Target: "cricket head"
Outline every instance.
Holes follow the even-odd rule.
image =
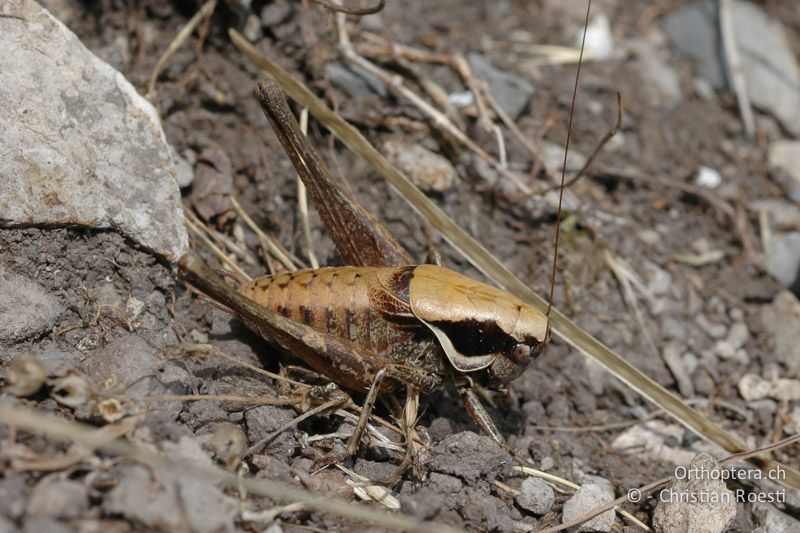
[[[490,387],[502,387],[520,375],[541,352],[549,340],[549,322],[545,315],[508,293],[445,268],[431,265],[422,265],[415,268],[409,284],[409,303],[414,316],[432,331],[449,361],[456,371],[473,374],[476,380]]]

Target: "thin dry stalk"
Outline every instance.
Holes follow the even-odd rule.
[[[201,8],[187,23],[178,33],[170,43],[167,48],[157,61],[150,76],[146,97],[152,101],[155,96],[155,85],[159,75],[170,58],[188,38],[203,20],[210,17],[214,10],[217,4],[217,0],[208,0]]]
[[[456,139],[474,153],[483,159],[502,175],[512,181],[520,191],[526,194],[532,193],[532,189],[520,180],[517,176],[510,172],[499,161],[484,150],[453,124],[448,117],[430,104],[405,85],[401,76],[391,74],[360,55],[354,49],[347,33],[347,24],[343,15],[338,14],[336,18],[339,38],[339,45],[343,54],[348,60],[373,74],[381,80],[385,86],[398,96],[409,101],[430,118],[434,123]]]
[[[234,197],[230,197],[229,199],[237,213],[258,237],[263,247],[269,251],[287,270],[294,271],[303,266],[301,261],[284,250],[276,241],[259,227],[241,206]]]
[[[245,272],[218,247],[209,237],[209,232],[208,228],[188,210],[184,210],[185,215],[184,222],[187,227],[210,249],[215,256],[229,268],[244,279],[249,281],[252,278]]]
[[[319,268],[319,263],[313,250],[313,244],[309,222],[307,193],[306,188],[301,178],[298,175],[296,179],[297,183],[298,203],[300,214],[301,225],[306,245],[309,262],[312,268],[316,269]],[[300,128],[303,134],[307,136],[308,118],[308,108],[303,108],[300,117]]]
[[[93,449],[99,449],[147,464],[156,470],[167,469],[222,484],[235,490],[241,487],[253,494],[284,503],[303,503],[307,508],[395,530],[435,533],[452,533],[460,530],[449,527],[422,521],[402,514],[381,512],[332,498],[328,495],[319,495],[274,481],[233,474],[220,468],[161,454],[141,448],[122,440],[98,434],[93,427],[62,419],[53,415],[46,415],[31,409],[0,403],[0,423],[37,434],[70,442],[77,442]]]

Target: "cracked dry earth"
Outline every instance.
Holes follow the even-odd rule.
[[[731,92],[708,83],[670,37],[671,18],[692,3],[659,2],[649,6],[606,0],[592,7],[610,23],[613,55],[583,64],[573,132],[573,158],[585,158],[616,117],[616,92],[622,91],[625,113],[619,134],[600,153],[590,173],[568,190],[555,305],[641,370],[754,448],[800,432],[800,305],[790,289],[793,281],[770,266],[779,259],[762,240],[765,227],[789,253],[800,225],[800,212],[782,173],[772,172],[770,144],[793,141],[793,133],[762,107],[756,110],[758,143],[746,139]],[[277,380],[254,373],[245,363],[315,384],[314,378],[225,312],[199,298],[176,280],[174,268],[112,229],[4,227],[0,231],[0,361],[7,374],[19,360],[34,356],[47,376],[46,386],[27,396],[4,392],[2,401],[113,430],[131,442],[203,465],[226,462],[217,441],[256,443],[299,415],[302,406],[248,405],[220,397],[285,397],[292,392]],[[388,154],[413,150],[424,164],[392,159],[426,186],[430,197],[538,293],[547,294],[554,217],[552,195],[516,195],[506,182],[429,122],[420,111],[348,65],[338,54],[332,15],[314,3],[276,1],[220,2],[210,20],[201,53],[196,32],[168,61],[153,97],[168,141],[184,166],[181,201],[207,224],[249,250],[235,257],[251,277],[265,273],[256,238],[224,198],[229,194],[291,253],[306,261],[294,172],[251,93],[261,75],[228,39],[228,28],[237,28],[263,52],[294,74]],[[723,453],[673,421],[590,360],[557,339],[505,394],[493,397],[489,411],[511,445],[540,469],[584,486],[579,492],[518,473],[508,453],[477,432],[451,387],[422,399],[418,425],[429,446],[392,491],[403,514],[471,531],[524,531],[550,526],[693,462],[698,452]],[[143,530],[242,531],[361,530],[363,523],[226,489],[175,470],[153,471],[131,459],[81,451],[45,437],[1,426],[0,531]],[[533,43],[574,46],[585,6],[578,2],[389,2],[381,13],[350,22],[354,42],[370,42],[367,35],[443,54],[460,52],[497,93],[527,138],[539,143],[555,169],[562,154],[574,72],[573,65],[533,66]],[[93,52],[119,70],[142,94],[158,57],[199,6],[184,2],[66,2],[43,2]],[[249,474],[384,511],[386,505],[359,497],[344,471],[314,467],[320,453],[342,450],[354,420],[338,412],[312,417],[277,435],[244,463]],[[411,211],[365,162],[337,144],[312,118],[308,133],[334,171],[346,177],[359,198],[421,262],[435,248],[449,267],[480,278],[480,274]],[[721,517],[708,531],[799,526],[800,496],[787,489],[784,503],[702,508],[694,514]],[[443,65],[398,60],[391,67],[410,79],[432,80],[455,102],[467,89],[457,73]],[[369,479],[385,479],[399,464],[374,434],[347,468]],[[624,509],[663,532],[683,510],[656,511],[657,498],[648,497]],[[341,264],[313,208],[309,216],[314,250],[322,265]],[[769,3],[761,7],[783,28],[796,57],[800,13]],[[504,129],[509,168],[529,180],[531,155]],[[469,110],[455,110],[458,120],[481,147],[496,152],[496,134],[482,130]],[[76,376],[99,398],[118,398],[119,405],[85,401],[63,380]],[[606,512],[590,525],[601,532],[634,527],[625,519]],[[773,457],[796,469],[800,450],[796,445],[776,451]],[[720,182],[710,188],[697,182],[701,166],[715,172]],[[619,273],[629,272],[642,282],[626,297]],[[197,402],[164,398],[189,394],[214,396]],[[745,485],[748,492],[778,490]]]

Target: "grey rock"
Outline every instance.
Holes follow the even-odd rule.
[[[559,169],[563,166],[564,154],[564,145],[548,142],[542,142],[541,146],[543,150],[543,157],[547,165],[552,169]],[[580,170],[584,165],[586,161],[586,157],[581,153],[573,149],[571,145],[567,158],[567,172],[574,173]]]
[[[45,517],[33,517],[25,521],[22,531],[25,533],[73,533],[74,530],[67,524],[51,518]]]
[[[170,145],[169,147],[171,156],[176,172],[176,182],[181,189],[188,187],[194,180],[194,171],[193,164],[183,156],[180,154]]]
[[[194,170],[195,182],[190,199],[202,218],[207,221],[217,216],[224,214],[233,209],[229,199],[233,193],[233,171],[232,164],[226,152],[219,145],[213,144],[204,148],[198,156],[198,160]]]
[[[63,309],[60,301],[37,284],[26,278],[0,268],[0,324],[0,344],[12,344],[28,338],[42,334],[52,329],[61,314]]]
[[[383,146],[388,159],[408,175],[409,179],[423,191],[444,192],[450,189],[457,180],[457,173],[450,161],[420,145],[399,141],[387,141]]]
[[[748,402],[762,399],[767,397],[772,389],[772,384],[767,380],[755,374],[746,374],[739,380],[738,389],[741,397]]]
[[[500,473],[504,465],[510,464],[511,456],[488,437],[471,432],[464,432],[446,436],[442,441],[431,449],[429,464],[430,470],[455,476],[465,480],[469,483],[473,483],[479,479],[485,478],[491,481]]]
[[[680,103],[683,97],[679,75],[665,60],[662,53],[652,43],[645,41],[635,41],[631,43],[636,56],[636,62],[638,70],[644,81],[644,93],[650,105],[668,110],[673,108]]]
[[[692,460],[691,464],[686,470],[687,474],[684,479],[677,479],[659,495],[659,501],[653,517],[653,528],[658,533],[686,531],[709,533],[721,533],[736,515],[736,501],[733,494],[719,478],[713,480],[711,472],[719,469],[719,463],[708,453],[700,453]]]
[[[343,91],[350,97],[356,100],[375,94],[385,98],[386,90],[382,82],[371,73],[356,66],[345,66],[344,64],[335,62],[330,62],[325,65],[325,70],[332,83]]]
[[[668,272],[654,263],[648,261],[645,262],[646,272],[645,276],[648,289],[653,296],[663,296],[668,292],[672,284],[672,277]]]
[[[11,520],[1,514],[0,515],[0,533],[12,533],[18,531],[18,529]]]
[[[613,487],[610,482],[604,479],[594,477],[581,485],[580,489],[564,504],[562,514],[562,522],[567,522],[593,509],[609,504],[615,499]],[[579,526],[578,531],[589,531],[606,532],[611,531],[615,520],[614,510],[609,510],[595,517]]]
[[[781,291],[775,298],[771,304],[762,308],[761,317],[764,328],[770,334],[773,347],[771,351],[775,362],[779,362],[786,366],[791,376],[800,370],[800,302],[790,291]],[[766,353],[762,357],[764,363],[770,362]]]
[[[269,28],[273,26],[276,26],[288,20],[292,13],[292,7],[290,3],[283,1],[273,1],[264,7],[259,15],[263,26]]]
[[[524,509],[536,515],[543,515],[550,511],[555,500],[554,490],[542,479],[537,477],[529,477],[522,481],[520,492],[515,498],[518,505]]]
[[[800,271],[800,232],[789,232],[773,235],[767,242],[765,253],[768,272],[783,285],[789,286],[795,281]]]
[[[731,5],[732,30],[741,59],[742,70],[753,105],[770,113],[793,135],[800,135],[800,69],[781,23],[767,14],[764,10],[752,3],[744,0],[734,0]],[[699,73],[717,89],[727,88],[718,19],[717,2],[713,0],[704,0],[674,10],[665,18],[664,27],[674,46],[695,61]]]
[[[30,517],[69,518],[76,518],[81,517],[88,511],[89,501],[86,488],[78,482],[66,480],[57,480],[53,481],[46,479],[36,485],[31,493],[26,506],[26,515]]]
[[[782,231],[800,230],[800,206],[782,199],[773,198],[769,199],[763,199],[750,202],[750,206],[753,210],[766,212],[769,216],[771,226]]]
[[[727,328],[725,324],[716,323],[711,321],[703,314],[700,314],[696,316],[695,320],[698,326],[713,339],[719,339],[725,337],[727,333]]]
[[[727,84],[718,44],[720,40],[718,30],[719,26],[716,5],[713,1],[701,1],[677,8],[670,12],[664,19],[664,28],[673,45],[682,53],[693,60],[698,71],[715,89],[725,88]]]
[[[800,521],[780,511],[773,506],[762,503],[755,503],[752,508],[753,522],[757,527],[753,531],[753,533],[787,533],[800,531]]]
[[[87,50],[67,28],[32,0],[8,0],[3,6],[5,12],[25,19],[4,18],[0,38],[0,176],[0,226],[42,225],[76,225],[97,228],[112,228],[169,260],[177,260],[189,246],[183,223],[183,212],[173,164],[157,112],[121,74]]]
[[[475,53],[471,53],[466,57],[470,67],[476,76],[486,81],[490,93],[500,107],[513,119],[518,118],[525,108],[534,92],[534,87],[529,81],[513,73],[496,68],[482,55]]]
[[[20,518],[24,512],[30,489],[25,482],[25,478],[21,475],[10,475],[0,481],[0,516],[4,515],[12,519]]]
[[[800,203],[800,142],[796,141],[779,140],[771,143],[769,147],[768,158],[768,162],[772,178],[782,187],[789,198],[796,203]]]
[[[163,361],[156,356],[156,348],[137,335],[124,335],[118,337],[102,349],[88,354],[79,362],[79,367],[96,385],[115,375],[117,380],[124,388],[126,395],[133,397],[184,394],[189,392],[192,378],[184,368],[172,361]],[[152,408],[166,411],[175,415],[181,411],[182,407],[179,402],[167,402],[149,403]]]
[[[462,481],[456,477],[436,472],[431,472],[429,479],[429,487],[439,494],[452,494],[460,492],[463,487]]]
[[[176,530],[187,527],[193,531],[202,532],[235,532],[234,521],[238,513],[238,500],[226,495],[209,481],[198,479],[185,473],[160,470],[157,484],[149,471],[145,466],[134,465],[125,468],[119,472],[119,482],[108,494],[101,505],[105,513],[119,514],[129,519],[136,520],[148,527],[169,530]],[[182,507],[185,512],[175,512]]]
[[[245,415],[248,440],[252,445],[264,438],[284,424],[296,417],[295,412],[291,409],[267,405],[254,408],[247,411]],[[270,455],[281,458],[287,459],[293,455],[295,447],[295,440],[291,430],[287,430],[272,440],[263,450]]]

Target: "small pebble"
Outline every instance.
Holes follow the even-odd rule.
[[[521,483],[520,492],[516,497],[516,501],[520,507],[536,515],[543,515],[550,511],[555,500],[554,491],[543,479],[535,477],[528,477]]]
[[[614,500],[614,490],[610,482],[602,478],[592,477],[590,481],[583,484],[580,488],[563,506],[562,523],[565,523],[584,514],[589,510],[609,504]],[[613,510],[609,510],[582,524],[577,531],[608,532],[612,530],[615,519],[615,514]]]
[[[738,386],[739,392],[742,398],[746,401],[750,401],[759,400],[767,397],[772,388],[772,384],[760,376],[750,373],[744,375],[739,381]]]
[[[700,166],[694,182],[699,186],[710,189],[715,189],[721,184],[722,178],[720,174],[717,170],[704,166]]]

